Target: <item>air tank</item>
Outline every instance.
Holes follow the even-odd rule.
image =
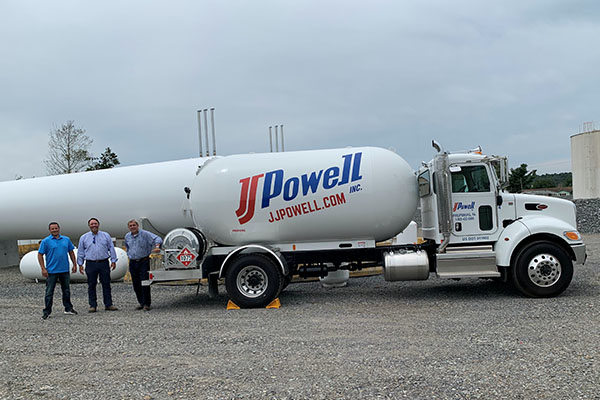
[[[48,236],[48,222],[55,221],[60,222],[61,232],[76,241],[80,235],[88,231],[87,220],[93,216],[100,220],[100,229],[116,237],[123,237],[127,230],[127,221],[133,218],[143,218],[148,220],[143,227],[164,235],[169,231],[177,227],[188,226],[193,223],[189,209],[184,188],[192,185],[197,168],[207,159],[196,158],[190,159],[70,174],[0,182],[0,240],[39,239]]]
[[[228,245],[241,245],[251,243],[285,243],[372,239],[378,241],[393,237],[408,226],[416,210],[418,197],[415,173],[403,158],[391,151],[379,148],[362,147],[325,150],[241,155],[211,159],[201,167],[193,184],[190,199],[195,225],[209,238],[218,243]]]
[[[41,273],[41,269],[38,262],[38,250],[28,252],[24,255],[19,264],[20,271],[23,276],[30,279],[45,280],[45,279]],[[116,247],[115,250],[117,257],[116,268],[110,272],[111,281],[117,281],[123,279],[123,278],[127,272],[129,262],[125,250]],[[87,275],[80,273],[78,268],[76,273],[70,272],[71,281],[76,282],[87,281]],[[72,265],[71,261],[69,259],[69,267],[71,272]],[[74,249],[75,255],[77,257],[77,249]]]

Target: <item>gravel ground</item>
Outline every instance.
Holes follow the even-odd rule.
[[[346,288],[324,289],[317,283],[292,284],[281,296],[283,307],[277,310],[225,310],[227,295],[209,301],[204,287],[196,297],[194,286],[159,286],[153,288],[154,309],[149,312],[136,311],[133,292],[129,283],[113,283],[113,296],[121,311],[88,314],[86,284],[72,284],[72,299],[79,316],[62,315],[59,287],[55,294],[55,310],[48,321],[41,321],[44,286],[22,278],[17,268],[0,269],[0,399],[189,399],[374,399],[491,399],[600,399],[600,299],[599,295],[600,235],[587,235],[589,262],[576,270],[573,283],[561,297],[550,299],[526,299],[508,285],[482,280],[446,281],[431,277],[428,281],[387,283],[379,276],[351,280]]]
[[[592,198],[590,199],[579,199],[573,200],[577,208],[577,226],[579,231],[583,233],[600,233],[600,198]]]

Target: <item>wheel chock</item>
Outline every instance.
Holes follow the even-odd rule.
[[[227,304],[226,310],[239,310],[240,308],[239,306],[230,300],[229,300]]]
[[[279,299],[280,298],[276,298],[264,308],[269,309],[278,309],[281,307],[281,303]],[[233,302],[234,301],[229,300],[226,309],[229,310],[237,310],[241,309],[238,305]]]
[[[278,309],[281,307],[281,303],[279,299],[280,298],[277,298],[275,299],[264,308],[269,309]]]

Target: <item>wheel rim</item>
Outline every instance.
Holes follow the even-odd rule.
[[[268,286],[268,278],[264,270],[256,266],[251,265],[243,268],[237,275],[237,289],[248,298],[254,298],[263,294]]]
[[[548,287],[554,285],[560,278],[562,271],[561,264],[555,256],[551,254],[543,253],[545,254],[540,254],[532,258],[528,265],[528,276],[535,285],[541,287]]]

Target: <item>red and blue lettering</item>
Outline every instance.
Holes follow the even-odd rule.
[[[334,166],[285,179],[285,174],[283,168],[244,178],[239,181],[241,186],[239,206],[236,213],[240,224],[245,224],[253,218],[256,206],[256,198],[259,182],[264,176],[264,180],[260,202],[261,209],[269,207],[272,200],[281,196],[285,202],[295,200],[299,195],[304,196],[316,193],[319,187],[328,190],[363,179],[360,173],[362,151],[352,154],[342,155],[343,163],[342,167]]]

